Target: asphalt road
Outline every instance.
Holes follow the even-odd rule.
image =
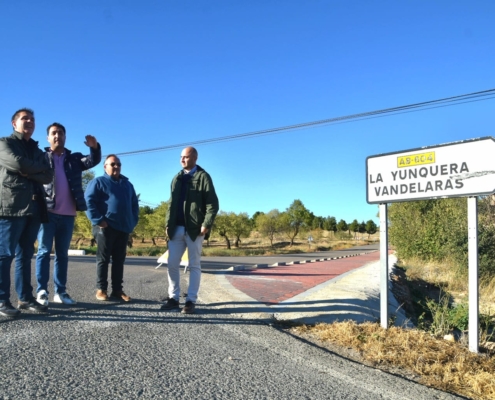
[[[276,262],[281,262],[298,261],[313,258],[327,258],[336,257],[348,254],[353,254],[372,251],[379,250],[379,244],[373,244],[371,245],[357,246],[349,249],[323,252],[311,252],[300,254],[284,254],[273,256],[234,257],[203,257],[201,262],[203,271],[214,270],[222,270],[227,269],[234,265],[239,265],[272,264]],[[147,266],[158,266],[157,261],[158,257],[127,257],[126,261],[126,265]],[[90,260],[94,260],[93,256],[70,256],[70,263],[86,263]]]
[[[73,308],[51,303],[49,313],[45,315],[23,312],[21,318],[14,320],[0,319],[0,399],[27,399],[38,398],[57,399],[116,398],[251,399],[451,399],[455,396],[427,388],[403,378],[352,362],[292,335],[267,321],[228,313],[205,304],[199,305],[197,315],[185,315],[175,312],[160,312],[158,300],[166,295],[166,268],[155,269],[156,258],[130,258],[126,266],[124,289],[136,300],[129,304],[113,302],[97,302],[94,297],[95,274],[94,257],[71,257],[69,276],[69,292],[79,303]],[[230,259],[219,264],[213,259],[204,263],[221,269],[231,263]],[[206,284],[201,290],[209,290]]]

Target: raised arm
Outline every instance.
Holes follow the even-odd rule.
[[[83,171],[90,169],[99,164],[101,160],[101,147],[94,136],[90,135],[86,135],[85,139],[86,139],[84,143],[90,148],[90,154],[85,156],[81,160],[81,167]]]

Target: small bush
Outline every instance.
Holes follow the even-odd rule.
[[[467,303],[461,303],[453,307],[449,311],[449,319],[453,327],[461,331],[465,331],[468,327],[469,317],[469,311]]]
[[[468,303],[464,302],[456,305],[451,305],[451,298],[448,294],[444,293],[438,302],[431,299],[426,300],[426,307],[431,314],[431,321],[426,321],[423,313],[418,326],[422,329],[429,331],[433,334],[438,336],[442,336],[451,332],[455,329],[462,332],[467,330],[469,325],[469,308]],[[494,315],[490,313],[479,313],[479,327],[481,334],[481,341],[490,340],[493,335],[492,328],[493,330]]]
[[[128,248],[127,251],[127,255],[130,256],[151,256],[149,257],[156,256],[160,256],[166,252],[167,251],[167,247],[144,247],[138,248],[132,247],[134,248]]]
[[[438,303],[434,300],[430,299],[426,300],[426,306],[430,312],[432,319],[430,325],[430,330],[434,335],[441,336],[448,334],[453,329],[451,318],[450,320],[450,315],[449,296],[443,295]]]
[[[86,251],[85,252],[85,254],[90,255],[95,255],[97,250],[97,248],[96,246],[90,247],[92,246],[82,246],[78,249]]]
[[[317,246],[315,250],[318,251],[328,251],[332,250],[332,246]]]

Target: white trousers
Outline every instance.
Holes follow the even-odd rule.
[[[179,301],[180,293],[180,261],[187,247],[189,262],[188,268],[190,276],[186,300],[196,303],[201,279],[201,267],[200,260],[204,236],[198,236],[194,242],[187,234],[184,226],[178,226],[173,236],[168,244],[169,249],[168,266],[168,279],[169,285],[168,294],[169,298],[173,298]]]

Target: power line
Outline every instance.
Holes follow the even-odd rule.
[[[140,199],[138,200],[139,204],[141,204],[146,206],[150,206],[152,208],[156,208],[160,205],[154,203],[148,202]]]
[[[117,153],[119,157],[169,150],[179,148],[186,146],[206,144],[225,141],[245,139],[257,136],[282,133],[281,132],[323,125],[350,122],[354,120],[359,120],[382,117],[391,114],[399,114],[419,111],[436,108],[445,107],[477,101],[483,101],[495,98],[495,88],[487,90],[417,103],[367,112],[332,118],[303,123],[268,129],[233,135],[226,136],[164,146],[148,149]]]

